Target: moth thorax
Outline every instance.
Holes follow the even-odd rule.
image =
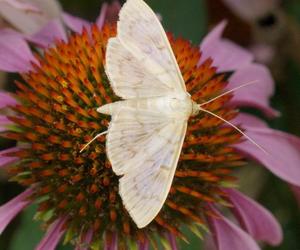
[[[180,99],[176,98],[171,98],[169,102],[170,107],[173,112],[180,113],[184,115],[189,116],[192,114],[192,109],[193,107],[192,100],[189,98]]]
[[[191,101],[192,103],[192,109],[191,116],[195,116],[198,115],[199,111],[200,111],[200,107],[199,104],[195,103],[197,102]]]

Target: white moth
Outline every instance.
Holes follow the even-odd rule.
[[[177,165],[187,128],[187,123],[190,116],[195,115],[201,110],[215,116],[215,114],[203,109],[193,101],[186,89],[183,78],[165,32],[156,15],[143,0],[127,0],[120,12],[117,28],[117,36],[109,39],[106,54],[106,71],[114,92],[125,100],[107,104],[98,108],[98,112],[112,116],[108,131],[98,134],[95,138],[108,132],[106,142],[106,151],[114,172],[120,176],[119,191],[125,207],[139,228],[145,227],[157,216],[165,201],[170,189]],[[230,125],[242,133],[238,128],[231,124]],[[93,141],[92,139],[82,150]],[[212,102],[215,98],[205,103]],[[229,123],[220,117],[225,122]]]
[[[125,207],[139,228],[144,227],[150,223],[160,211],[168,195],[173,179],[185,136],[189,117],[199,111],[199,106],[191,100],[190,96],[187,92],[181,73],[165,32],[156,15],[143,0],[128,0],[121,9],[117,29],[117,37],[109,39],[106,54],[106,71],[114,92],[125,100],[105,105],[99,108],[98,111],[112,116],[106,141],[106,151],[114,172],[121,176],[119,186],[119,192]]]

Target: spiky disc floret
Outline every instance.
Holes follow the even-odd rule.
[[[14,116],[9,117],[16,125],[3,135],[7,138],[18,141],[21,150],[11,154],[20,158],[19,162],[10,168],[14,180],[25,186],[35,185],[36,192],[31,199],[38,200],[39,206],[36,217],[45,220],[47,225],[60,216],[67,215],[68,240],[81,238],[90,229],[94,230],[92,244],[100,244],[104,234],[108,241],[113,233],[117,233],[120,246],[126,246],[129,240],[139,243],[148,240],[152,241],[154,235],[158,234],[165,238],[166,231],[185,238],[179,230],[181,225],[205,225],[205,217],[214,214],[210,211],[208,203],[222,203],[223,194],[220,188],[226,183],[234,181],[230,174],[233,168],[242,164],[241,157],[230,146],[241,138],[233,129],[222,126],[222,121],[207,114],[202,113],[190,119],[184,144],[172,187],[165,205],[154,221],[144,229],[138,230],[126,211],[118,194],[118,178],[113,172],[105,152],[105,137],[101,137],[80,154],[80,149],[97,134],[107,129],[110,117],[95,112],[97,107],[118,100],[111,88],[104,70],[106,45],[109,37],[115,36],[115,26],[106,25],[100,32],[96,26],[91,27],[91,32],[83,31],[82,35],[75,34],[70,37],[68,42],[57,42],[56,46],[48,49],[43,55],[37,55],[40,65],[35,65],[35,71],[23,75],[23,81],[16,83],[18,87],[17,97],[21,104],[11,108],[16,112]],[[207,60],[198,68],[197,64],[201,55],[197,47],[192,47],[190,43],[182,39],[175,39],[169,36],[174,51],[189,92],[196,103],[201,103],[221,93],[226,85],[225,77],[216,73],[216,69],[212,66],[212,60]],[[230,121],[238,113],[227,105],[231,96],[225,96],[203,107]]]

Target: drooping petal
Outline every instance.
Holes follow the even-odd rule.
[[[231,101],[232,104],[241,107],[253,107],[262,110],[267,116],[272,117],[277,116],[279,113],[275,110],[271,108],[269,102],[270,98],[274,93],[274,82],[269,71],[265,66],[257,64],[252,63],[243,68],[242,68],[237,71],[231,76],[229,80],[228,89],[232,89],[247,83],[254,82],[254,83],[236,90],[233,97]]]
[[[279,1],[277,0],[223,0],[224,3],[238,16],[246,20],[251,21],[256,20],[256,19],[261,17],[270,12],[278,5]]]
[[[89,231],[87,232],[82,240],[79,245],[76,246],[75,250],[86,250],[90,249],[88,247],[91,242],[92,238],[94,233],[92,229],[89,229],[91,230],[87,230]]]
[[[61,8],[58,0],[49,0],[45,1],[37,0],[27,0],[23,1],[17,0],[7,0],[5,1],[0,1],[0,16],[6,20],[13,27],[22,32],[29,35],[39,31],[49,20],[60,17],[61,12]]]
[[[216,246],[218,250],[258,250],[260,249],[256,243],[251,236],[241,229],[236,225],[221,215],[218,211],[214,209],[214,212],[219,215],[220,218],[215,218],[211,217],[208,219]]]
[[[177,247],[176,238],[173,234],[169,233],[168,232],[167,236],[172,250],[176,250],[178,249]]]
[[[2,115],[0,115],[0,132],[6,131],[7,129],[7,127],[5,126],[13,124],[13,122],[9,120],[6,116]]]
[[[120,10],[121,6],[119,2],[119,1],[116,0],[111,3],[112,4],[105,3],[102,5],[100,13],[96,21],[96,23],[100,30],[102,28],[105,22],[110,22],[112,23],[117,21],[118,19],[118,14]]]
[[[67,219],[66,217],[60,217],[60,218],[56,220],[51,224],[43,238],[35,249],[36,250],[55,250],[57,245],[65,231],[65,230],[63,227]]]
[[[54,40],[60,40],[67,41],[67,36],[63,26],[60,20],[59,19],[55,19],[50,21],[43,27],[43,28],[36,33],[31,36],[28,36],[28,40],[36,44],[41,47],[46,48],[48,47],[56,41]]]
[[[148,240],[145,240],[142,244],[141,242],[139,243],[138,244],[138,250],[149,250],[150,249],[150,245]]]
[[[279,224],[272,214],[267,210],[259,204],[253,200],[239,192],[233,189],[227,189],[223,190],[229,195],[230,200],[234,206],[232,209],[236,217],[239,221],[244,230],[257,240],[264,241],[272,245],[278,245],[282,241],[283,235],[282,230]]]
[[[5,204],[0,207],[0,234],[1,234],[9,223],[14,219],[17,214],[21,212],[24,208],[28,206],[31,202],[32,201],[28,200],[29,196],[33,193],[33,190],[29,188]]]
[[[213,238],[211,234],[206,234],[203,241],[203,249],[206,250],[217,250],[216,245]]]
[[[250,142],[246,140],[241,143],[236,145],[235,148],[264,165],[267,168],[276,175],[286,181],[297,186],[300,186],[300,168],[299,164],[300,160],[300,140],[298,137],[279,131],[268,128],[259,128],[247,127],[247,123],[242,125],[246,130],[247,135],[251,137],[255,142],[264,148],[266,152],[263,151]]]
[[[3,29],[5,30],[0,30],[0,70],[11,72],[24,72],[28,71],[32,69],[31,62],[37,63],[36,59],[34,58],[30,49],[28,45],[20,34],[8,29]]]
[[[67,26],[69,28],[73,31],[77,33],[81,33],[83,29],[84,28],[88,29],[91,25],[89,22],[81,18],[71,15],[68,13],[63,13],[63,20],[64,22]]]
[[[15,100],[9,93],[5,92],[0,92],[0,109],[4,108],[8,106],[13,106],[17,104],[16,98]]]
[[[104,250],[117,250],[117,245],[118,245],[117,243],[118,237],[116,233],[108,233],[106,236],[104,248]]]
[[[200,49],[202,53],[199,63],[200,64],[209,58],[213,58],[213,66],[217,67],[218,72],[233,71],[244,67],[253,61],[253,55],[248,51],[230,41],[226,39],[220,38],[223,32],[227,22],[222,22],[214,28],[203,40],[200,46]]]
[[[19,159],[18,157],[10,156],[9,156],[6,154],[12,153],[20,150],[19,149],[18,147],[14,147],[12,148],[11,148],[0,151],[0,167],[4,167],[15,162]]]

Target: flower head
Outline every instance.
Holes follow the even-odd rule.
[[[15,95],[2,92],[0,107],[12,110],[9,116],[4,114],[1,123],[2,137],[17,141],[17,146],[1,152],[1,166],[6,166],[13,179],[28,189],[24,192],[0,208],[0,219],[3,230],[15,215],[34,200],[39,205],[36,217],[44,221],[47,232],[37,249],[54,249],[64,233],[67,242],[72,242],[79,248],[90,246],[97,249],[104,245],[113,249],[117,246],[121,249],[135,247],[146,250],[151,245],[155,246],[158,238],[161,243],[176,249],[176,238],[186,240],[181,228],[184,224],[198,235],[209,226],[219,249],[238,249],[242,245],[247,249],[259,249],[252,238],[274,244],[278,244],[282,238],[280,227],[270,213],[250,199],[229,187],[234,186],[236,179],[232,174],[236,168],[244,166],[247,157],[251,156],[269,167],[274,173],[295,185],[299,185],[299,171],[290,159],[280,158],[281,162],[274,158],[259,153],[258,149],[242,140],[240,134],[232,128],[225,126],[222,121],[208,114],[202,113],[190,119],[187,133],[171,190],[162,210],[152,223],[144,229],[138,229],[125,209],[118,194],[118,178],[114,173],[106,156],[104,137],[100,137],[84,151],[80,153],[81,148],[101,131],[105,130],[109,123],[109,117],[95,112],[99,106],[119,99],[111,89],[104,69],[107,39],[115,35],[116,29],[114,24],[103,25],[103,17],[100,25],[90,25],[70,16],[65,16],[69,25],[76,29],[86,27],[81,31],[59,40],[51,38],[47,42],[55,40],[53,44],[41,54],[32,54],[21,36],[8,32],[11,44],[23,44],[17,50],[2,52],[12,60],[0,63],[0,67],[8,70],[21,72],[22,80],[16,82],[18,89]],[[278,147],[271,144],[279,138],[280,142],[290,147],[286,154],[294,158],[299,149],[299,139],[267,128],[265,124],[254,118],[247,115],[240,115],[236,107],[248,105],[259,108],[271,117],[278,114],[268,106],[268,99],[272,93],[272,81],[266,69],[262,66],[253,64],[251,54],[220,38],[224,24],[220,24],[204,41],[199,48],[182,39],[168,36],[188,90],[193,100],[199,103],[207,101],[237,84],[250,80],[254,72],[258,72],[256,78],[267,85],[253,96],[256,90],[252,85],[234,94],[224,96],[206,105],[204,108],[240,126],[272,154],[277,152]],[[237,217],[244,231],[222,216],[219,207],[230,209]],[[226,242],[226,237],[238,243],[231,248]],[[21,59],[24,65],[14,59],[16,55],[24,55]],[[281,163],[285,164],[286,170],[279,167]],[[265,227],[258,226],[262,220]],[[7,42],[1,46],[10,47]],[[5,212],[11,208],[10,214]]]

